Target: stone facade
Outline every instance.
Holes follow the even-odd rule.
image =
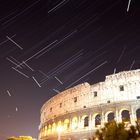
[[[124,121],[127,125],[131,124],[135,125],[135,121],[140,118],[140,70],[125,71],[112,75],[106,76],[105,81],[92,85],[88,83],[84,83],[71,88],[64,91],[58,94],[50,99],[45,103],[41,109],[41,122],[39,128],[39,140],[80,140],[85,140],[93,136],[93,133],[99,128],[103,127],[105,123],[112,120],[116,120],[118,123]]]

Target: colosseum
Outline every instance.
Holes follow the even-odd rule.
[[[91,85],[88,83],[83,83],[71,88],[64,91],[56,95],[50,99],[45,103],[41,109],[41,120],[39,128],[39,140],[87,140],[93,136],[97,129],[102,128],[106,122],[114,120],[119,123],[119,122],[123,122],[128,125],[131,124],[135,125],[136,120],[140,120],[140,69],[137,70],[125,71],[110,75],[106,77],[104,82],[101,82]]]

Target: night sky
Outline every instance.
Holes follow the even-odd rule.
[[[13,0],[1,0],[0,7],[0,140],[3,140],[10,136],[29,135],[36,138],[38,137],[38,128],[40,121],[40,108],[48,99],[60,92],[68,88],[86,81],[93,84],[104,80],[106,75],[108,75],[122,71],[140,68],[140,7],[137,0]]]

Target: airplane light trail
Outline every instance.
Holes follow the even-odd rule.
[[[55,76],[55,78],[59,83],[63,85],[63,82]]]
[[[23,64],[28,67],[31,71],[33,71],[35,70],[31,68],[28,64],[23,61]]]
[[[41,87],[41,86],[37,80],[36,80],[34,76],[32,76],[33,79],[38,86]]]
[[[19,49],[23,50],[23,48],[13,40],[9,37],[7,35],[6,38],[16,45]]]
[[[129,11],[131,0],[129,0],[128,2],[127,13]]]
[[[13,67],[11,68],[13,69],[22,75],[27,78],[29,78],[29,76],[28,76],[22,72]]]
[[[66,88],[72,87],[71,86],[79,81],[91,73],[99,68],[107,63],[107,61],[105,61],[99,65],[87,73],[83,76],[78,79],[72,83],[67,87]]]
[[[10,94],[9,90],[7,90],[8,95],[11,96],[11,92]]]

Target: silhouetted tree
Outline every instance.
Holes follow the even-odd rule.
[[[11,137],[6,140],[33,140],[33,138],[29,136],[21,136],[19,137]]]
[[[119,123],[118,125],[115,121],[111,121],[113,122],[106,123],[104,128],[100,129],[96,131],[96,134],[95,134],[98,139],[99,140],[140,140],[140,125],[137,121],[136,123],[136,126],[131,125],[130,127],[126,127],[125,123]]]

